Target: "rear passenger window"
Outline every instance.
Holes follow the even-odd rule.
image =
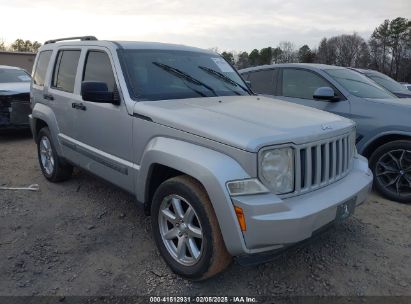
[[[43,51],[39,53],[37,62],[33,78],[33,83],[40,86],[44,86],[45,78],[49,63],[52,52],[51,50],[47,51]]]
[[[105,52],[99,51],[90,51],[87,55],[84,71],[83,77],[83,81],[95,81],[102,82],[106,83],[110,92],[114,92],[115,81],[113,72],[110,60],[108,56]]]
[[[80,50],[65,50],[63,51],[59,51],[57,57],[53,75],[53,79],[52,86],[57,89],[68,92],[72,93],[74,90],[75,78],[79,59],[80,55]]]
[[[326,80],[312,72],[304,70],[298,69],[283,69],[283,79],[282,84],[283,96],[307,99],[313,99],[313,96],[316,89],[320,87],[333,87]]]
[[[251,87],[254,92],[261,94],[274,95],[275,89],[275,70],[269,69],[271,70],[264,70],[253,72],[251,72],[248,79],[251,83]]]

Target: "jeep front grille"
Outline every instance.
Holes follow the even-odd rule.
[[[285,196],[288,196],[301,194],[323,187],[343,178],[350,170],[352,162],[354,150],[354,139],[355,133],[349,133],[341,136],[312,143],[297,146],[295,152],[295,191]]]

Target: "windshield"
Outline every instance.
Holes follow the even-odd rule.
[[[408,95],[407,89],[402,85],[386,75],[378,72],[366,72],[365,75],[383,87],[391,92],[400,92],[407,93]]]
[[[324,71],[330,75],[333,79],[341,85],[353,95],[359,97],[364,98],[387,99],[397,98],[397,97],[378,85],[374,82],[358,72],[347,69],[328,69]]]
[[[186,51],[160,50],[124,50],[120,53],[129,91],[133,98],[141,100],[161,100],[219,96],[250,95],[250,92],[245,84],[236,72],[224,59],[218,55],[206,53]]]
[[[30,82],[31,80],[30,76],[24,71],[23,70],[15,69],[0,69],[0,83],[4,83],[23,82]]]

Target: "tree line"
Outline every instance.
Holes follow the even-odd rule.
[[[320,63],[341,66],[374,69],[388,75],[399,81],[411,82],[411,20],[402,17],[398,17],[392,20],[385,20],[379,26],[375,28],[371,36],[367,41],[356,33],[350,34],[344,34],[328,38],[323,38],[316,48],[311,49],[308,45],[304,45],[297,49],[293,43],[289,41],[280,42],[278,46],[255,49],[250,52],[231,52],[225,51],[220,54],[238,69],[267,64],[300,62],[305,63]],[[11,45],[7,46],[4,42],[0,41],[0,50],[23,52],[36,52],[41,45],[40,42],[20,39],[16,39]]]
[[[14,41],[11,45],[6,45],[4,41],[0,41],[0,51],[23,52],[29,52],[36,53],[39,48],[41,47],[41,43],[37,41],[24,40],[19,38]]]
[[[280,42],[277,47],[268,47],[260,49],[254,49],[250,53],[244,52],[229,52],[225,51],[220,54],[238,69],[267,64],[280,63],[292,63],[296,62],[307,63],[318,63],[341,66],[371,69],[377,70],[392,77],[398,81],[411,82],[411,20],[399,17],[392,20],[386,20],[374,30],[371,36],[367,41],[356,33],[350,34],[344,34],[328,38],[323,38],[317,47],[311,50],[308,45],[304,45],[297,49],[293,43],[288,41]]]

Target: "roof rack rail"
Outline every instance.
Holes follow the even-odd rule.
[[[60,41],[73,40],[89,41],[93,41],[98,40],[95,36],[79,36],[75,37],[71,37],[63,38],[48,40],[43,44],[48,44],[55,43]]]

